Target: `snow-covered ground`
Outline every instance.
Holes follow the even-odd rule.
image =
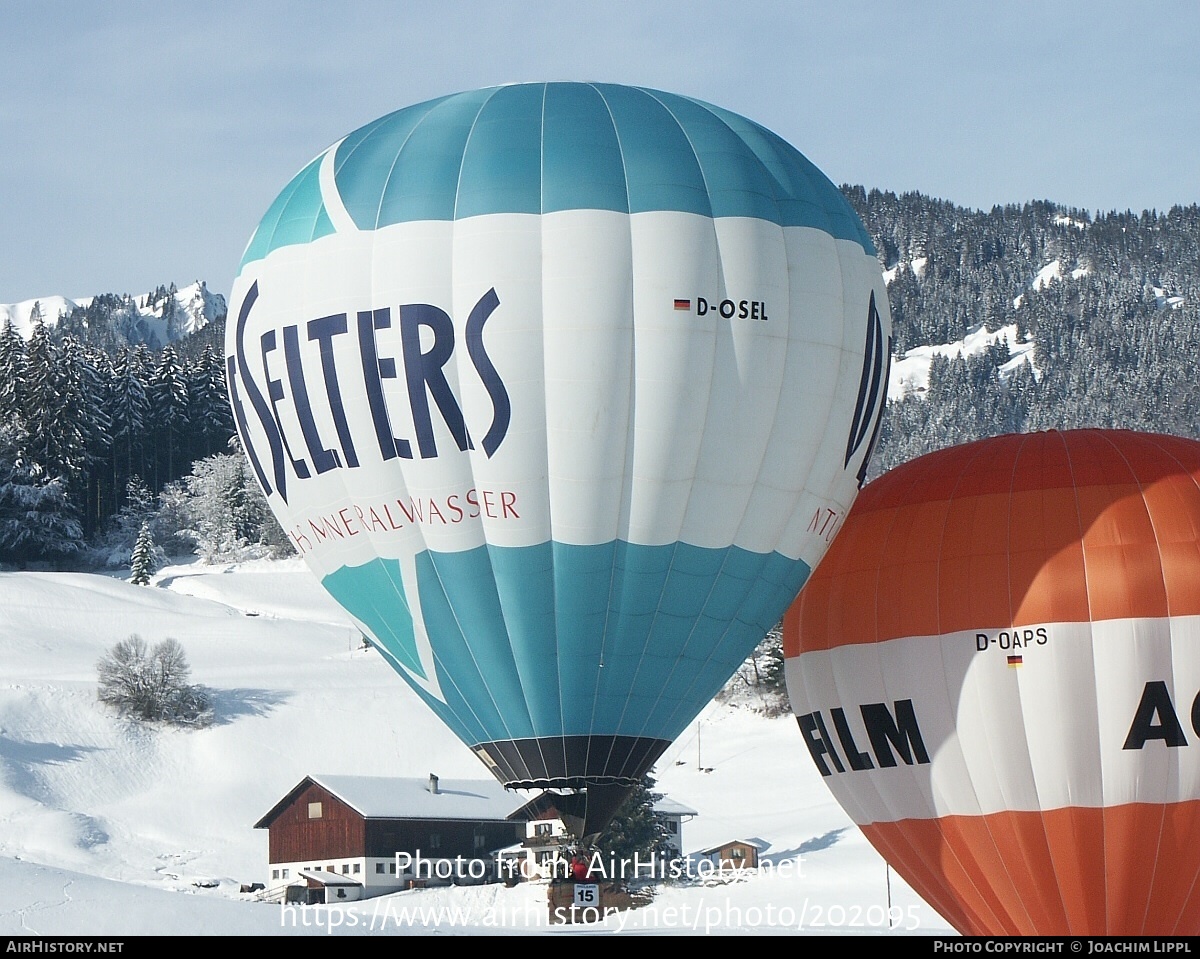
[[[805,751],[793,718],[766,719],[743,705],[711,705],[663,757],[655,771],[660,789],[700,814],[684,825],[683,844],[690,851],[732,839],[763,839],[767,866],[735,883],[662,885],[651,904],[589,927],[549,926],[544,884],[415,890],[341,907],[280,907],[239,892],[240,884],[266,881],[267,836],[253,824],[308,773],[485,778],[483,766],[426,709],[375,652],[361,648],[357,632],[299,560],[225,567],[179,566],[162,570],[151,587],[136,587],[116,578],[86,574],[0,573],[0,927],[0,935],[322,935],[631,932],[663,934],[950,934],[951,928],[888,869],[830,795]],[[96,661],[113,643],[134,634],[152,644],[170,636],[183,643],[194,680],[215,693],[217,721],[205,730],[152,729],[128,724],[96,701]]]

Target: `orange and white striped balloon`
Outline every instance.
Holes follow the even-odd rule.
[[[1200,922],[1200,442],[1124,431],[1080,430],[997,437],[937,452],[900,466],[864,488],[829,552],[787,614],[784,632],[788,692],[809,753],[839,801],[880,853],[928,903],[964,934],[1197,934]]]

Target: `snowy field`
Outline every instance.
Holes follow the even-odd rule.
[[[267,880],[267,835],[251,827],[308,773],[486,778],[480,762],[433,717],[375,652],[361,648],[357,632],[298,559],[233,567],[176,566],[160,571],[151,587],[136,587],[116,578],[86,574],[0,573],[0,890],[0,935],[214,935],[577,934],[584,932],[663,934],[954,934],[952,929],[887,868],[832,798],[810,761],[792,717],[765,719],[744,705],[711,705],[666,754],[655,770],[659,789],[700,814],[683,826],[684,849],[694,850],[732,839],[759,839],[768,844],[760,872],[735,882],[661,885],[652,903],[592,926],[549,926],[545,884],[415,890],[339,907],[280,907],[239,892],[241,884]],[[112,644],[135,633],[151,645],[169,636],[181,641],[192,667],[192,680],[213,690],[217,721],[206,730],[153,729],[128,724],[97,702],[96,661]]]

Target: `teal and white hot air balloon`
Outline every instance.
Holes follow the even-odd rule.
[[[351,133],[304,166],[273,203],[248,244],[233,291],[227,338],[227,382],[244,448],[270,503],[298,551],[405,680],[506,785],[587,791],[593,832],[776,623],[818,562],[860,487],[884,403],[890,322],[880,267],[864,227],[834,185],[784,140],[745,118],[691,98],[615,84],[523,83],[461,93],[399,110]]]

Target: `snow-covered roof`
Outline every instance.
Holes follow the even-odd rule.
[[[326,886],[362,886],[360,882],[352,879],[348,876],[343,875],[323,870],[311,870],[303,869],[298,871],[300,877],[289,885],[298,885],[301,879],[306,879],[314,881]]]
[[[667,796],[663,796],[660,800],[656,801],[653,807],[654,811],[661,814],[667,815],[690,816],[694,817],[700,815],[697,811]]]
[[[310,779],[327,789],[364,816],[370,818],[404,818],[482,820],[502,820],[527,801],[525,797],[504,788],[498,781],[478,779],[438,779],[438,792],[430,792],[430,778],[406,778],[347,775],[310,775]]]
[[[689,856],[696,857],[710,856],[736,844],[746,845],[754,848],[760,853],[764,852],[771,846],[770,842],[758,837],[740,838],[728,840],[718,845],[699,850],[689,854]]]

